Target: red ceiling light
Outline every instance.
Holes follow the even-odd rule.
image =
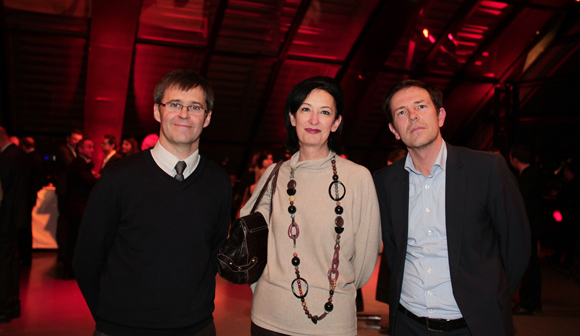
[[[454,39],[452,34],[450,32],[448,35],[449,40],[452,40],[453,42]]]
[[[475,61],[475,65],[477,66],[481,66],[482,64],[482,62],[480,61]]]
[[[553,218],[554,218],[556,222],[561,222],[563,218],[563,217],[559,210],[555,210],[553,213]],[[576,1],[580,1],[580,0],[576,0]]]
[[[425,38],[428,38],[429,37],[429,33],[428,29],[424,28],[422,32]]]
[[[486,57],[489,56],[489,52],[486,51],[482,53],[482,56]]]

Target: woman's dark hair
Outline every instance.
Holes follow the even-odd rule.
[[[127,155],[135,154],[136,153],[140,151],[138,143],[136,139],[132,137],[130,137],[123,140],[126,141],[131,144],[131,152],[126,154]]]
[[[265,150],[261,152],[257,158],[256,164],[259,169],[265,168],[263,166],[263,161],[267,159],[269,155],[273,156],[272,152],[268,150]]]
[[[284,122],[287,134],[287,140],[286,147],[292,154],[299,150],[299,140],[296,132],[296,128],[291,124],[290,114],[295,116],[299,108],[311,92],[315,89],[323,90],[330,94],[334,99],[336,107],[335,120],[339,118],[339,116],[343,116],[344,106],[344,98],[342,90],[340,86],[336,80],[330,77],[324,76],[317,76],[305,80],[296,85],[291,91],[288,96],[284,110]],[[328,139],[328,148],[336,152],[336,147],[342,130],[342,121],[335,132],[331,132]]]

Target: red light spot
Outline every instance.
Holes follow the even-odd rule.
[[[485,51],[487,52],[483,52],[482,55],[482,56],[486,57],[489,56],[489,52]]]
[[[480,66],[482,65],[482,62],[480,61],[475,61],[475,65]]]
[[[450,32],[448,35],[449,40],[452,40],[453,42],[454,39],[452,34]]]
[[[423,29],[422,34],[423,32],[424,37],[427,38],[429,37],[429,33],[428,29]]]
[[[431,43],[435,43],[436,42],[435,38],[431,35],[430,34],[428,38]]]
[[[558,222],[561,222],[562,220],[562,216],[559,210],[555,210],[557,211],[554,211],[553,215],[554,219]]]

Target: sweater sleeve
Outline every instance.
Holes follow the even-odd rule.
[[[374,185],[373,180],[368,170],[364,169],[364,173],[360,172],[361,177],[360,184],[360,198],[354,200],[354,206],[359,207],[360,211],[358,218],[359,222],[357,225],[358,229],[355,233],[354,241],[355,245],[355,255],[353,261],[356,276],[355,283],[357,289],[363,287],[369,280],[375,268],[380,249],[381,239],[381,231],[379,207],[376,191]]]
[[[95,320],[95,322],[97,318],[96,314],[100,289],[100,279],[103,272],[108,250],[112,246],[118,221],[117,211],[116,207],[114,185],[110,175],[104,174],[94,187],[90,195],[83,218],[75,250],[73,262],[74,273],[79,287]]]

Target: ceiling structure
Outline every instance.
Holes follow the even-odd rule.
[[[141,8],[125,6],[118,12],[110,0],[3,0],[2,15],[4,52],[0,60],[1,124],[15,135],[32,135],[46,153],[52,151],[72,127],[82,128],[87,122],[87,111],[95,99],[108,99],[90,95],[92,73],[101,73],[99,85],[115,87],[122,97],[118,128],[122,136],[142,139],[146,134],[158,132],[159,126],[153,118],[153,88],[164,74],[174,69],[185,68],[199,71],[213,86],[216,99],[211,125],[202,133],[201,152],[222,165],[231,173],[241,174],[253,152],[269,148],[282,148],[285,137],[282,115],[287,94],[295,84],[308,77],[323,75],[338,78],[345,92],[346,106],[341,144],[347,157],[374,170],[386,164],[386,153],[402,145],[392,137],[381,106],[382,97],[390,85],[407,78],[420,79],[433,84],[444,92],[447,117],[443,132],[444,138],[451,143],[482,150],[493,144],[504,151],[515,143],[529,144],[537,154],[578,155],[580,142],[575,135],[580,125],[580,110],[572,100],[580,92],[580,2],[573,0],[208,0],[131,0]],[[113,33],[132,21],[136,32],[129,31],[129,46],[119,46],[120,54],[111,54],[105,67],[97,68],[89,56],[96,40],[95,32],[103,26]],[[127,76],[108,76],[117,71],[115,62],[126,63]],[[115,9],[118,25],[102,19]]]

